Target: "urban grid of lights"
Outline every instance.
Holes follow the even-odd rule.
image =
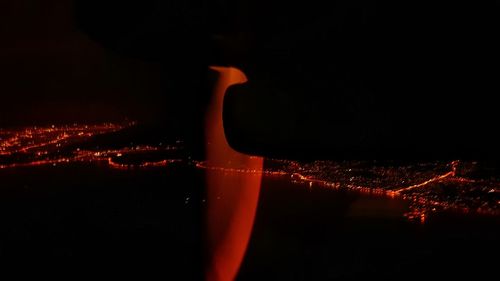
[[[49,165],[57,166],[58,164],[78,162],[105,162],[112,168],[121,169],[154,167],[163,166],[180,161],[176,159],[164,159],[152,162],[142,162],[138,164],[132,164],[122,163],[117,160],[126,155],[161,151],[178,150],[177,146],[168,145],[150,146],[137,146],[104,150],[100,149],[84,150],[77,148],[72,151],[65,151],[64,148],[71,144],[81,143],[95,136],[119,131],[136,123],[132,122],[122,125],[113,124],[109,123],[97,125],[81,125],[38,127],[25,128],[17,130],[0,130],[0,169],[6,169],[10,168]]]
[[[472,163],[465,163],[460,161],[428,163],[426,164],[420,163],[404,166],[390,166],[374,167],[369,163],[353,161],[349,162],[317,161],[310,163],[303,163],[296,161],[273,159],[267,159],[267,168],[263,170],[255,170],[242,168],[211,166],[205,162],[196,162],[196,167],[227,173],[261,173],[267,176],[289,176],[292,181],[307,183],[310,187],[317,186],[325,188],[350,190],[370,195],[387,196],[391,198],[401,198],[410,202],[408,212],[404,215],[409,219],[424,223],[430,213],[440,210],[449,210],[466,213],[474,213],[488,215],[500,215],[500,180],[487,179],[475,180],[460,176],[457,170],[459,166],[465,166]],[[442,186],[450,185],[459,192],[456,196],[451,196],[441,192]],[[368,175],[360,176],[353,176],[356,172],[356,167],[359,172],[368,173]]]
[[[475,162],[454,161],[450,162],[418,163],[410,165],[384,166],[373,165],[373,163],[360,161],[343,162],[325,161],[317,161],[310,163],[302,163],[294,161],[272,160],[274,166],[273,170],[282,172],[286,171],[295,181],[306,182],[311,186],[316,185],[327,188],[351,190],[367,194],[387,196],[393,198],[402,198],[410,202],[410,210],[404,215],[409,219],[424,222],[429,213],[441,210],[451,210],[466,213],[473,212],[479,214],[500,215],[500,179],[472,179],[461,176],[474,168]],[[445,192],[443,187],[453,190],[453,195]],[[281,164],[281,167],[276,168],[276,163]]]
[[[286,160],[266,159],[266,169],[255,170],[242,167],[214,166],[204,161],[189,161],[185,159],[174,159],[164,158],[157,161],[142,161],[131,163],[121,160],[127,156],[176,150],[180,149],[180,141],[174,145],[152,145],[134,146],[117,149],[82,149],[66,150],[67,146],[82,143],[95,136],[119,131],[136,123],[133,122],[121,125],[108,123],[96,125],[83,125],[35,127],[5,130],[0,129],[0,169],[49,165],[56,166],[60,164],[80,162],[102,162],[115,169],[123,169],[161,167],[180,162],[200,168],[217,172],[234,173],[254,173],[269,176],[289,176],[291,180],[328,188],[353,190],[368,194],[402,198],[410,201],[410,210],[406,215],[409,219],[424,222],[429,214],[434,211],[447,209],[484,214],[500,215],[500,180],[488,179],[469,179],[457,172],[464,162],[456,161],[450,162],[420,163],[404,166],[378,166],[360,162],[346,162],[318,161],[307,163]],[[440,192],[443,186],[452,186],[457,193],[453,196]],[[476,162],[465,162],[467,164]]]

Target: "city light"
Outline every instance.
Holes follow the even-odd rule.
[[[171,144],[145,145],[133,145],[117,148],[105,148],[82,146],[94,137],[119,131],[136,124],[131,122],[124,124],[114,124],[108,123],[96,125],[76,124],[65,126],[51,126],[14,129],[0,129],[0,170],[26,167],[45,166],[57,166],[75,163],[101,163],[110,168],[122,170],[164,167],[175,164],[180,164],[223,174],[247,174],[251,179],[253,175],[280,177],[287,177],[293,182],[306,184],[312,188],[344,189],[374,196],[383,196],[408,200],[410,208],[405,215],[410,220],[424,223],[428,221],[430,214],[437,211],[448,210],[461,213],[472,213],[490,215],[500,215],[500,178],[490,177],[485,178],[469,177],[470,171],[476,170],[477,162],[467,161],[438,161],[423,163],[381,165],[366,161],[321,161],[305,162],[275,159],[265,159],[265,165],[247,165],[245,161],[262,161],[257,157],[246,157],[243,162],[233,161],[228,165],[226,160],[211,156],[211,161],[200,161],[192,160],[184,154],[174,153],[183,150],[183,141],[176,141]],[[221,155],[217,151],[213,150],[214,155]]]
[[[98,162],[107,163],[110,168],[121,169],[156,167],[166,166],[172,163],[182,161],[178,159],[161,159],[157,161],[144,161],[137,163],[123,163],[116,159],[129,155],[178,150],[180,147],[178,144],[169,146],[152,146],[146,145],[140,146],[126,147],[118,149],[102,149],[96,148],[87,150],[78,148],[74,149],[68,149],[68,147],[83,143],[93,137],[104,134],[116,132],[128,127],[135,125],[135,121],[122,125],[108,123],[97,125],[80,125],[76,124],[69,126],[56,126],[23,128],[23,129],[0,130],[0,169],[4,169],[48,165],[56,166],[59,164],[81,162]]]

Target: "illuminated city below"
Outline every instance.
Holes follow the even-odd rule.
[[[161,166],[165,166],[169,163],[177,162],[179,159],[159,159],[149,160],[149,158],[156,158],[164,152],[175,151],[179,149],[179,142],[177,146],[160,144],[156,146],[144,145],[133,146],[114,149],[102,149],[97,146],[90,149],[82,149],[77,146],[86,142],[97,136],[116,132],[135,125],[134,121],[123,125],[107,123],[96,125],[80,125],[76,124],[68,126],[33,127],[14,130],[0,130],[0,169],[48,165],[56,166],[59,164],[77,162],[105,162],[112,168],[122,169]]]
[[[84,145],[97,136],[114,133],[135,125],[134,121],[124,124],[114,124],[55,126],[14,129],[0,129],[0,169],[8,169],[37,166],[54,166],[71,163],[103,163],[114,169],[129,169],[157,167],[165,167],[174,163],[179,163],[216,172],[233,173],[261,173],[265,176],[289,177],[291,181],[307,183],[311,187],[316,186],[324,188],[351,190],[368,194],[401,198],[410,201],[410,211],[405,215],[408,219],[424,222],[430,213],[445,210],[449,210],[457,212],[490,215],[500,215],[500,175],[490,171],[488,174],[482,173],[481,163],[469,161],[455,161],[449,162],[437,161],[425,163],[406,163],[366,161],[325,161],[303,162],[286,160],[266,159],[265,170],[258,170],[241,167],[214,165],[204,161],[193,161],[188,158],[181,141],[177,141],[173,144],[137,145],[115,148],[104,148]]]

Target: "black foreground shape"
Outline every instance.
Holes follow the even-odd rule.
[[[231,88],[225,102],[224,121],[228,139],[234,148],[247,153],[286,158],[441,159],[467,158],[484,159],[498,157],[497,108],[499,47],[496,39],[499,29],[499,1],[468,2],[464,1],[311,1],[304,2],[280,1],[78,1],[76,8],[80,27],[93,38],[114,51],[130,56],[161,63],[172,72],[169,78],[180,87],[192,87],[173,93],[179,95],[179,108],[192,111],[200,120],[207,95],[205,86],[209,65],[232,65],[240,68],[249,76],[249,83]]]

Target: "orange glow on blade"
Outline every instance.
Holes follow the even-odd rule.
[[[262,174],[229,173],[221,171],[213,171],[207,170],[207,198],[208,264],[206,275],[207,281],[231,281],[236,277],[245,253],[252,231],[260,190]],[[219,72],[219,77],[206,118],[207,165],[228,168],[242,168],[254,170],[262,170],[263,164],[263,157],[253,157],[236,152],[228,144],[225,137],[222,118],[223,101],[226,91],[231,85],[245,83],[247,79],[244,73],[235,68],[221,67],[212,67],[211,69]]]

